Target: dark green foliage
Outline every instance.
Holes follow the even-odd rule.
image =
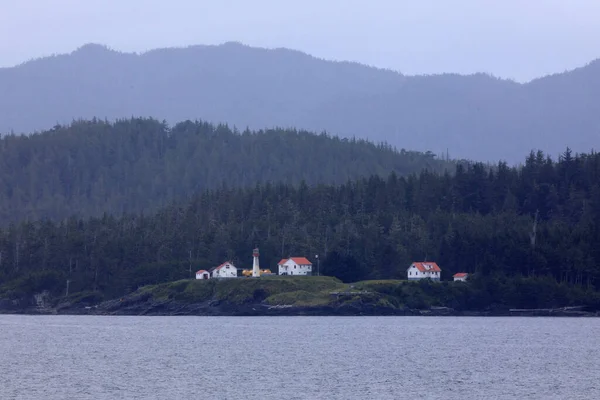
[[[23,222],[0,231],[0,275],[9,286],[17,282],[30,290],[65,286],[57,278],[41,284],[24,283],[33,274],[50,271],[64,281],[71,279],[71,292],[96,289],[109,297],[120,296],[142,285],[189,277],[190,254],[193,272],[231,260],[240,268],[251,268],[251,250],[258,244],[261,254],[261,267],[275,269],[280,258],[291,256],[321,257],[321,271],[349,282],[370,279],[406,279],[406,269],[412,261],[435,260],[442,267],[442,280],[450,280],[454,272],[476,273],[480,278],[468,283],[474,290],[463,290],[461,286],[433,286],[426,282],[404,288],[398,296],[413,306],[430,303],[435,299],[443,299],[459,308],[469,304],[519,304],[525,307],[571,303],[582,296],[567,293],[566,286],[596,290],[600,284],[600,203],[599,198],[600,154],[573,155],[567,151],[557,163],[539,154],[531,154],[523,168],[508,168],[504,163],[488,170],[479,164],[460,165],[454,175],[426,172],[402,178],[393,173],[386,179],[373,176],[336,186],[320,185],[261,184],[251,188],[221,189],[205,192],[182,204],[172,204],[148,215],[103,216],[81,220],[74,217],[62,222]],[[262,298],[266,294],[252,292],[247,296]]]
[[[100,215],[104,212],[118,215],[129,212],[148,211],[206,190],[224,187],[252,187],[258,183],[277,182],[292,184],[342,183],[361,176],[386,175],[392,170],[402,176],[426,168],[440,172],[453,165],[425,153],[397,151],[386,145],[375,145],[365,141],[342,139],[324,134],[318,135],[302,131],[277,129],[264,131],[239,133],[223,125],[215,126],[202,122],[184,121],[170,128],[164,123],[151,119],[122,120],[112,124],[94,119],[90,121],[78,121],[69,126],[57,126],[52,130],[29,136],[6,135],[0,139],[0,224],[27,219],[50,218],[56,220],[76,214],[83,217]]]
[[[323,263],[323,269],[322,271],[323,275],[335,276],[344,282],[355,282],[361,279],[368,274],[368,267],[363,263],[359,263],[353,254],[341,254],[337,251],[333,251],[328,254]]]
[[[186,262],[155,262],[142,264],[133,269],[129,272],[127,281],[130,282],[130,287],[134,289],[143,286],[178,280],[190,277],[189,269]],[[192,272],[195,273],[195,268]]]
[[[104,300],[105,300],[103,294],[97,291],[83,291],[85,292],[80,292],[72,294],[72,295],[61,298],[62,301],[84,306],[89,305],[94,305],[99,303]]]
[[[0,296],[4,295],[10,298],[22,296],[47,291],[54,294],[59,294],[64,287],[64,275],[59,271],[38,271],[32,270],[19,275],[17,278],[4,285],[0,289]]]
[[[600,310],[600,293],[590,288],[583,288],[558,282],[550,277],[529,277],[517,276],[511,277],[502,275],[488,276],[475,275],[470,283],[456,282],[434,282],[429,280],[396,282],[391,282],[386,285],[372,284],[370,280],[356,284],[357,289],[371,290],[386,295],[393,299],[397,299],[400,304],[412,309],[427,309],[431,307],[449,307],[459,311],[506,311],[512,308],[520,309],[555,308],[570,306],[585,306],[590,310]]]

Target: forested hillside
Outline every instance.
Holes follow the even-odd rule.
[[[438,160],[431,154],[395,150],[385,145],[376,145],[360,140],[351,140],[299,131],[278,129],[255,132],[236,132],[224,125],[216,126],[202,122],[181,122],[171,128],[157,120],[137,118],[110,123],[97,120],[75,122],[68,126],[57,126],[52,130],[29,136],[6,135],[0,139],[0,225],[10,221],[46,218],[58,219],[76,214],[82,216],[100,215],[104,212],[120,215],[124,212],[147,211],[205,190],[224,186],[232,188],[253,186],[262,182],[280,182],[288,184],[342,183],[361,176],[386,175],[392,171],[404,175],[426,168],[440,173],[452,163]]]
[[[0,68],[0,132],[31,132],[80,118],[128,118],[132,116],[152,116],[170,123],[201,118],[208,121],[258,129],[276,126],[301,128],[319,132],[323,130],[344,137],[366,138],[374,142],[386,142],[399,148],[445,153],[447,149],[452,157],[494,162],[503,159],[513,164],[532,149],[539,149],[556,156],[568,146],[581,153],[597,146],[600,117],[596,104],[600,94],[600,61],[595,61],[576,70],[541,78],[525,84],[500,79],[484,74],[465,76],[450,74],[423,76],[408,76],[355,63],[326,61],[292,50],[254,48],[237,43],[227,43],[219,46],[199,46],[155,50],[140,54],[119,53],[98,45],[86,45],[72,53],[34,60],[12,68]]]
[[[457,270],[495,277],[522,275],[593,288],[600,285],[600,155],[596,153],[576,155],[567,150],[558,163],[540,153],[529,155],[522,170],[501,163],[491,170],[480,164],[458,165],[455,174],[436,174],[426,171],[403,178],[393,173],[386,178],[370,177],[339,185],[317,185],[263,184],[244,189],[220,189],[200,194],[188,202],[170,205],[153,214],[118,217],[108,216],[83,220],[72,218],[63,223],[27,222],[12,226],[0,232],[0,282],[5,282],[3,293],[47,289],[63,294],[69,279],[71,292],[95,290],[108,297],[120,295],[135,289],[140,285],[189,277],[189,271],[212,267],[230,258],[241,268],[250,267],[252,247],[259,245],[261,252],[261,267],[274,267],[279,258],[297,255],[312,258],[319,253],[322,273],[336,276],[347,282],[370,278],[403,278],[408,265],[415,260],[435,260],[442,268],[442,279],[448,280]],[[500,286],[491,286],[487,292],[492,298]],[[530,290],[508,285],[517,294]]]

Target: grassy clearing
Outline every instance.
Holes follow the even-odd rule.
[[[243,279],[230,280],[226,282],[220,282],[216,287],[215,298],[219,300],[224,300],[236,304],[241,304],[251,302],[261,302],[268,299],[271,299],[268,303],[271,304],[272,296],[285,295],[291,300],[298,296],[298,300],[310,302],[314,301],[314,299],[309,300],[309,297],[326,292],[333,291],[346,286],[335,278],[329,277],[293,277],[273,276],[256,279],[249,278]],[[304,295],[293,296],[292,293],[304,293]]]
[[[354,288],[357,290],[363,290],[381,293],[391,295],[395,294],[399,287],[407,281],[401,280],[369,280],[365,281],[361,281],[354,284]]]
[[[329,292],[348,288],[345,284],[335,278],[322,276],[316,277],[292,277],[270,276],[259,278],[217,279],[206,280],[183,280],[157,285],[140,288],[139,294],[151,292],[152,297],[157,300],[163,300],[172,299],[185,302],[193,303],[211,300],[225,301],[234,304],[241,304],[261,302],[266,301],[270,304],[295,304],[296,301],[303,304],[322,304],[329,295]]]
[[[80,292],[74,293],[66,297],[61,298],[60,301],[66,301],[72,303],[86,303],[95,304],[99,303],[105,299],[102,293],[98,291],[86,291],[84,292]]]
[[[271,305],[315,306],[321,306],[339,302],[370,302],[388,306],[398,306],[399,302],[394,297],[405,281],[395,280],[384,280],[362,281],[351,285],[345,284],[333,277],[321,276],[300,276],[296,277],[282,276],[269,276],[257,279],[253,278],[198,280],[183,280],[157,285],[140,288],[139,294],[150,293],[155,300],[166,300],[171,299],[188,303],[196,303],[211,300],[225,301],[232,304],[265,303]],[[367,291],[372,293],[368,294],[335,297],[330,292],[344,292],[346,291]]]
[[[306,306],[321,306],[330,304],[333,299],[328,290],[317,292],[309,292],[302,290],[276,294],[269,297],[265,300],[266,303],[272,305],[283,305]]]
[[[269,276],[258,278],[220,279],[200,280],[182,280],[140,288],[136,294],[149,294],[156,300],[174,300],[186,303],[199,303],[211,300],[216,300],[238,305],[256,303],[265,303],[271,305],[316,306],[349,303],[362,303],[395,308],[400,307],[407,302],[414,305],[438,304],[432,294],[423,292],[418,284],[401,280],[378,280],[362,281],[351,284],[345,284],[333,277],[321,276],[292,277],[286,276]],[[343,292],[338,296],[332,296],[330,292]],[[365,291],[370,293],[352,293],[358,291]]]

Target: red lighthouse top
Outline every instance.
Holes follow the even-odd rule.
[[[253,251],[253,257],[259,257],[259,249],[257,248],[256,247]]]

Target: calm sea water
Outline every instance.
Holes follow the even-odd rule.
[[[12,316],[0,316],[0,399],[291,399],[600,399],[600,319],[519,318],[387,317],[103,317],[81,316]]]

